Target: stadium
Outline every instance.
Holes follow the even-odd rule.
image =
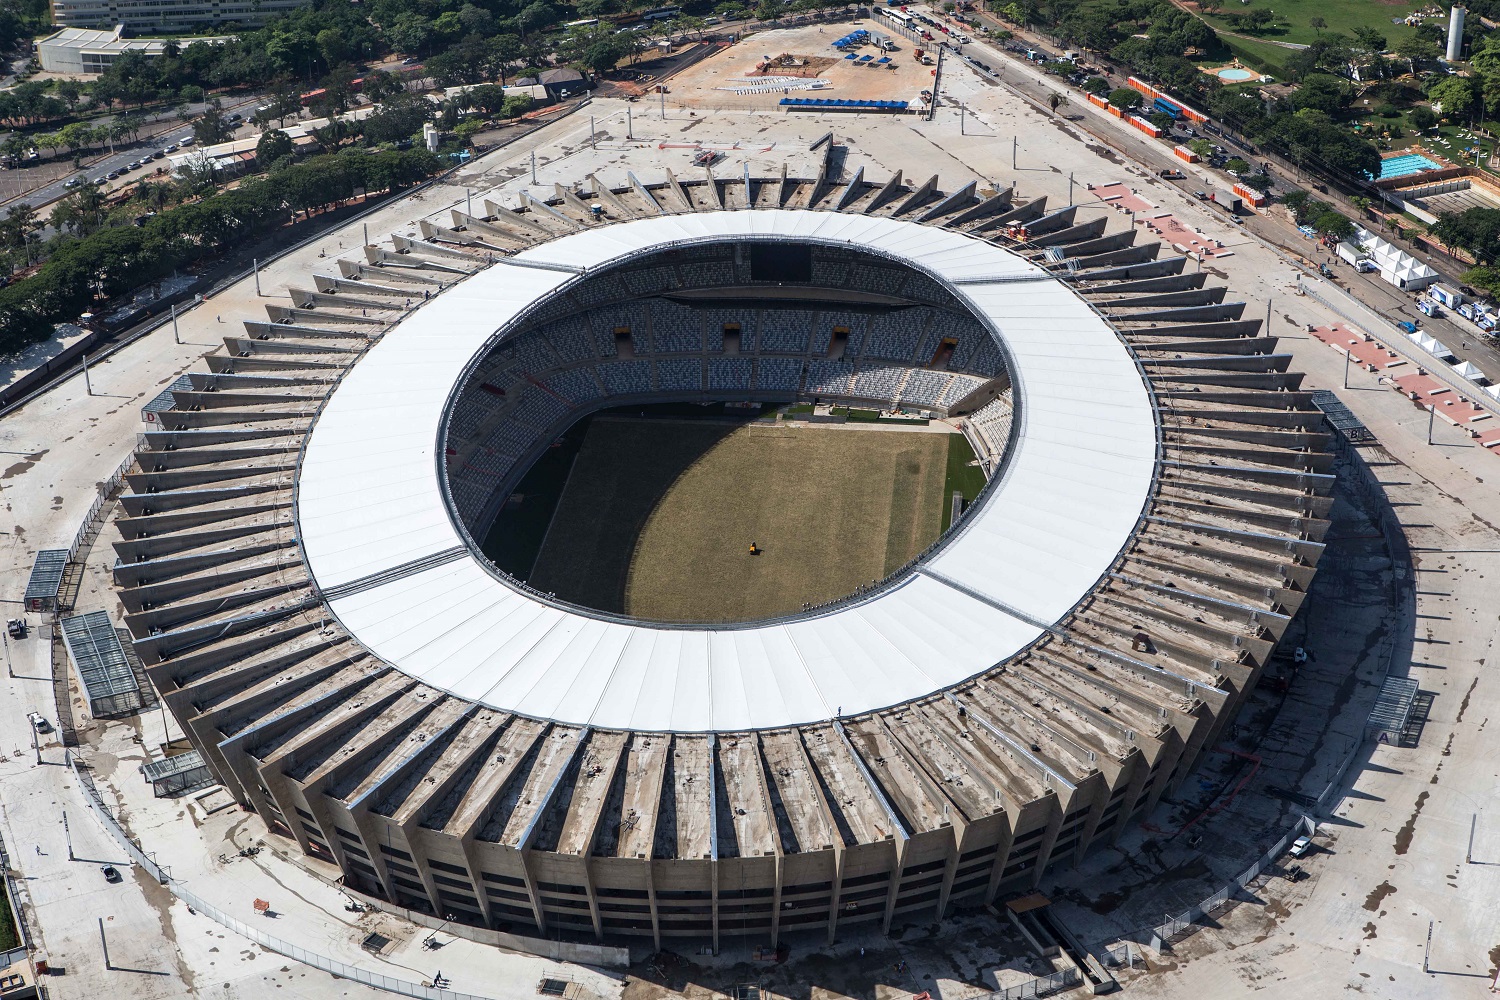
[[[157,400],[123,495],[115,583],[141,663],[216,777],[277,835],[338,870],[351,892],[513,934],[624,942],[764,940],[931,920],[1014,896],[1119,835],[1183,782],[1250,692],[1314,576],[1332,485],[1321,416],[1268,329],[1156,242],[1013,192],[833,177],[827,160],[819,175],[584,183],[513,207],[492,203],[347,259],[234,336]]]

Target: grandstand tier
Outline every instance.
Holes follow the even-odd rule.
[[[765,943],[936,919],[1041,885],[1046,870],[1108,843],[1186,781],[1250,692],[1315,576],[1332,482],[1324,422],[1268,332],[1178,259],[1100,252],[1039,201],[821,176],[636,182],[611,192],[603,222],[565,200],[455,220],[338,262],[343,281],[436,292],[395,326],[328,298],[310,307],[277,305],[226,342],[144,433],[121,505],[114,583],[137,653],[166,705],[234,799],[308,856],[339,866],[346,890],[512,934],[683,947],[739,936]],[[845,603],[785,620],[714,629],[646,625],[570,609],[500,577],[477,558],[468,529],[519,463],[580,412],[621,399],[736,392],[851,399],[861,390],[938,412],[1003,386],[960,421],[994,478],[943,543],[905,574]],[[761,289],[742,247],[764,235],[811,245],[813,289]],[[1164,326],[1128,300],[1164,292],[1202,307],[1192,325]],[[302,455],[295,477],[262,474],[267,455]],[[1033,220],[1026,246],[1008,241],[1006,219]],[[701,326],[667,319],[666,305],[699,313]]]

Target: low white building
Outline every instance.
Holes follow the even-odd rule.
[[[43,70],[48,72],[78,74],[101,74],[125,52],[139,52],[149,57],[161,56],[167,43],[156,39],[127,39],[122,37],[124,26],[119,24],[112,30],[94,30],[82,28],[65,28],[37,43],[38,57]]]
[[[52,0],[53,22],[59,26],[100,28],[120,24],[133,30],[163,32],[192,32],[232,25],[260,25],[268,18],[304,6],[309,0]]]

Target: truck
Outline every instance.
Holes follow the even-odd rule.
[[[1213,201],[1223,207],[1232,214],[1238,214],[1242,207],[1242,200],[1239,195],[1233,194],[1232,192],[1216,191],[1212,194]]]
[[[1441,305],[1450,309],[1455,309],[1465,301],[1462,293],[1449,288],[1441,284],[1433,284],[1427,292]]]

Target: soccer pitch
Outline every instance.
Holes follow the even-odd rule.
[[[734,424],[705,421],[603,417],[593,420],[564,489],[529,581],[538,589],[596,609],[660,621],[715,622],[751,620],[799,611],[803,605],[837,599],[894,571],[936,540],[942,530],[950,434],[924,432]],[[762,554],[749,554],[752,541]]]

